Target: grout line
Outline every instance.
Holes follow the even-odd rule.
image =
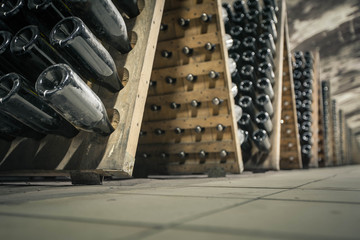
[[[355,202],[337,201],[333,201],[321,200],[317,200],[299,199],[291,199],[283,198],[285,199],[273,198],[261,198],[261,200],[267,200],[282,201],[286,201],[301,202],[318,203],[326,203],[341,204],[358,205],[360,205],[360,202]]]

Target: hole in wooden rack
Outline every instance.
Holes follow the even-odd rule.
[[[114,129],[116,129],[118,127],[120,119],[120,115],[117,109],[111,109],[107,111],[109,119],[111,120],[111,124]]]
[[[124,87],[125,87],[129,80],[129,71],[125,68],[124,67],[121,71],[121,75],[122,77],[121,81]]]
[[[131,31],[130,36],[130,42],[132,49],[134,48],[137,42],[138,38],[137,33],[133,31]]]

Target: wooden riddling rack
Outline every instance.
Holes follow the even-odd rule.
[[[205,0],[201,1],[189,0],[183,1],[166,1],[162,23],[166,30],[160,32],[155,57],[148,97],[147,97],[136,160],[137,169],[142,169],[148,174],[181,174],[206,173],[214,168],[221,167],[227,172],[234,173],[240,173],[243,169],[239,140],[236,135],[238,129],[234,114],[234,102],[231,92],[231,77],[227,66],[228,56],[223,37],[225,33],[221,15],[221,0]],[[191,24],[184,28],[177,23],[180,18],[189,19]],[[203,12],[211,16],[211,21],[203,22],[199,19]],[[185,46],[194,50],[191,56],[186,55],[181,51]],[[209,42],[216,45],[213,51],[208,51],[203,47]],[[209,76],[210,70],[219,73],[218,78],[212,80]],[[196,81],[191,82],[186,79],[189,73],[197,77]],[[164,50],[172,53],[171,57],[166,58],[161,55]],[[190,104],[194,99],[202,104],[198,107],[194,107]],[[213,104],[214,97],[220,99],[221,103],[217,105]],[[167,76],[177,80],[172,83],[167,82]],[[222,131],[216,130],[219,124],[226,128]],[[182,133],[175,133],[175,128],[180,128]],[[201,132],[194,131],[197,126],[201,127]],[[174,103],[178,106],[174,109],[170,106]]]
[[[110,52],[114,59],[119,72],[123,75],[124,90],[114,94],[92,83],[92,88],[102,100],[108,112],[112,124],[116,130],[108,137],[102,137],[97,134],[81,131],[76,137],[69,139],[59,136],[49,135],[39,141],[26,138],[17,138],[11,142],[0,141],[0,176],[67,176],[71,175],[73,182],[88,183],[100,183],[103,176],[131,177],[134,165],[136,149],[148,87],[161,19],[164,4],[164,0],[143,0],[140,7],[141,11],[140,15],[132,19],[125,19],[126,24],[132,40],[133,49],[127,54],[122,54],[112,51]]]

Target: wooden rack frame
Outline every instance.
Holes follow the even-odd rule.
[[[146,104],[136,160],[137,168],[144,170],[148,174],[183,174],[206,173],[215,168],[219,167],[229,173],[240,173],[243,169],[239,140],[236,135],[238,130],[233,107],[234,101],[231,92],[231,79],[228,67],[228,56],[224,40],[225,31],[222,21],[221,4],[220,0],[205,0],[201,1],[186,0],[182,1],[167,1],[162,22],[168,28],[160,32],[158,46],[155,56],[154,66],[151,78],[152,82]],[[191,23],[186,27],[182,27],[177,23],[180,18],[189,19]],[[185,46],[194,50],[192,56],[187,56],[181,51]],[[203,12],[211,16],[211,21],[203,22],[199,19]],[[214,49],[210,52],[203,47],[207,43],[214,44]],[[215,71],[219,75],[214,79],[210,79],[209,71]],[[201,102],[197,109],[189,104],[194,100]],[[186,79],[189,73],[196,77],[196,81],[190,81]],[[162,56],[163,51],[171,52],[171,57],[167,58]],[[219,131],[215,128],[220,124],[224,127],[224,131]],[[177,104],[180,108],[173,109],[169,106],[173,103]],[[194,130],[198,125],[202,130],[199,134]],[[182,132],[178,134],[174,133],[175,128],[180,128]],[[216,98],[220,100],[220,105],[213,104]],[[160,128],[164,134],[155,134]],[[171,83],[167,80],[168,76],[174,79]],[[200,157],[200,152],[206,155]],[[221,156],[220,152],[227,155]]]
[[[134,165],[136,149],[143,113],[157,40],[165,0],[144,0],[144,7],[139,16],[133,19],[126,20],[126,24],[135,45],[130,53],[122,55],[111,51],[119,71],[123,76],[124,89],[115,94],[109,92],[105,89],[94,84],[92,88],[100,97],[108,111],[112,124],[117,129],[108,137],[103,137],[93,133],[81,132],[71,140],[59,136],[49,135],[40,141],[24,138],[17,138],[12,143],[0,141],[0,176],[48,176],[71,175],[73,182],[78,183],[101,183],[102,176],[131,177]]]

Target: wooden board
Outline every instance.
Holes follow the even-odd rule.
[[[102,137],[94,133],[82,132],[72,139],[67,139],[59,136],[49,135],[40,141],[22,138],[16,139],[2,151],[0,163],[0,175],[33,176],[33,175],[48,176],[68,175],[72,173],[82,173],[91,172],[103,175],[108,175],[120,177],[131,177],[134,165],[135,154],[143,113],[157,41],[164,4],[164,0],[145,0],[143,9],[138,17],[126,21],[127,28],[131,34],[132,42],[134,46],[133,50],[127,54],[122,55],[111,51],[119,72],[123,75],[123,81],[125,88],[118,93],[114,94],[94,84],[92,87],[104,103],[112,123],[116,130],[108,137]]]
[[[280,170],[280,161],[281,129],[282,89],[283,65],[285,33],[286,15],[286,8],[285,1],[283,0],[277,5],[279,6],[278,25],[278,37],[276,45],[276,56],[274,60],[274,63],[276,67],[275,76],[274,94],[275,94],[273,101],[274,114],[272,119],[273,127],[273,131],[270,137],[270,140],[272,147],[271,151],[267,154],[261,153],[256,150],[256,148],[253,148],[252,158],[245,165],[245,170]]]
[[[295,100],[294,85],[292,69],[290,48],[289,44],[288,27],[285,22],[285,32],[283,62],[283,75],[282,80],[283,82],[282,95],[281,130],[280,163],[280,169],[298,169],[302,168],[301,148],[300,143],[300,138],[297,123],[298,122],[297,118]]]
[[[164,16],[162,20],[163,26],[167,26],[166,30],[160,32],[151,79],[151,84],[146,102],[138,149],[136,159],[136,170],[142,174],[184,174],[207,173],[212,169],[219,167],[230,173],[240,173],[243,169],[239,140],[236,135],[237,129],[233,107],[234,101],[231,95],[231,79],[228,67],[228,56],[223,37],[225,33],[221,13],[221,2],[216,0],[198,1],[187,0],[181,1],[166,1]],[[179,18],[190,19],[189,26],[184,28],[177,23]],[[199,18],[203,12],[211,15],[211,21],[204,23]],[[194,50],[191,56],[186,55],[181,51],[185,46]],[[205,50],[204,45],[209,42],[215,46],[214,51]],[[216,71],[219,75],[217,79],[212,79],[208,76],[210,71]],[[200,106],[196,108],[190,104],[194,100],[201,102]],[[187,80],[188,73],[196,76],[196,81]],[[162,56],[163,51],[171,52],[171,57],[167,58]],[[221,104],[213,105],[213,98],[221,99]],[[220,124],[224,127],[224,131],[219,132],[216,127]],[[201,133],[195,131],[196,126],[201,126]],[[204,158],[199,155],[202,150],[207,154]],[[180,128],[183,132],[175,133],[175,128]],[[220,155],[223,150],[227,153],[226,157]],[[172,84],[167,81],[168,77],[173,79]],[[174,102],[178,108],[172,108]]]

